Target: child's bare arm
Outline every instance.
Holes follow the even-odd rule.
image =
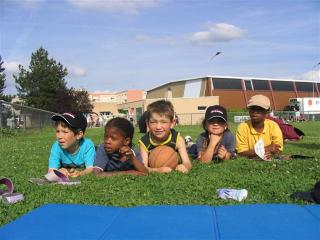
[[[228,150],[222,145],[223,146],[219,147],[218,152],[218,158],[224,161],[227,160],[231,159],[232,155],[229,151],[228,153]]]
[[[140,162],[136,157],[133,151],[130,147],[126,146],[120,148],[120,153],[130,159],[136,171],[146,174],[148,174],[149,171],[148,170],[145,166],[144,163]]]
[[[202,152],[201,153],[199,160],[204,163],[210,163],[212,160],[213,156],[215,152],[215,150],[218,144],[221,140],[222,139],[222,135],[216,135],[210,134],[209,139],[209,143],[206,149]]]
[[[179,136],[177,142],[177,148],[181,158],[182,162],[182,164],[179,164],[176,168],[176,170],[181,172],[186,173],[190,171],[192,167],[192,165],[187,152],[185,142],[183,138],[184,137]]]

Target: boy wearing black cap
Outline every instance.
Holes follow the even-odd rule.
[[[61,169],[62,172],[72,177],[76,177],[90,173],[93,169],[93,165],[95,154],[95,148],[93,142],[89,139],[83,137],[87,126],[87,122],[83,114],[79,113],[65,113],[52,116],[52,120],[55,121],[56,133],[56,138],[57,140],[53,143],[49,159],[49,172],[55,169]],[[65,171],[65,169],[71,169],[79,167],[85,167],[86,169],[82,171]]]
[[[264,159],[271,159],[275,154],[279,154],[283,149],[283,138],[281,130],[278,125],[278,124],[273,121],[266,118],[271,108],[269,98],[263,95],[253,95],[249,100],[247,106],[248,111],[249,109],[250,120],[247,121],[240,124],[238,127],[236,135],[236,149],[238,154],[247,157],[251,158],[257,156],[254,149],[255,144],[261,139],[263,140],[265,148],[265,154]]]
[[[204,119],[202,123],[203,128],[206,132],[201,133],[197,139],[196,145],[197,145],[198,158],[201,162],[205,163],[209,163],[214,160],[228,160],[234,156],[235,146],[235,138],[228,128],[227,121],[227,113],[225,108],[219,105],[215,105],[207,108]]]

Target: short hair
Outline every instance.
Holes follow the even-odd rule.
[[[174,117],[174,108],[171,102],[166,100],[158,100],[148,105],[147,110],[148,114],[147,115],[147,121],[149,121],[153,113],[156,113],[160,115],[164,115],[166,117],[170,119],[170,121],[173,121]]]
[[[67,128],[69,129],[75,134],[80,133],[78,132],[82,131],[84,135],[85,131],[79,128],[74,128],[72,127],[64,121],[55,121],[54,123],[55,127],[58,127],[60,124],[63,128]]]
[[[134,128],[131,122],[125,118],[117,117],[108,121],[106,125],[105,126],[105,132],[107,128],[116,128],[122,133],[125,138],[129,138],[130,140],[130,146],[132,146],[132,141],[134,133]]]

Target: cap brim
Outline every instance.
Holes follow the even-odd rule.
[[[247,107],[248,108],[255,106],[260,107],[266,110],[269,110],[271,108],[269,107],[267,108],[264,106],[259,105],[255,104],[248,104]]]
[[[66,122],[67,123],[71,126],[73,125],[62,115],[54,115],[50,118],[54,121],[58,121],[61,120]]]
[[[228,121],[223,117],[219,115],[220,116],[216,115],[218,116],[212,116],[205,120],[207,121],[211,120],[215,118],[219,118],[224,120],[226,122]]]

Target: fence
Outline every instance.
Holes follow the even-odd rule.
[[[274,111],[273,114],[276,117],[282,118],[286,121],[319,121],[320,119],[320,110],[317,114],[317,112],[305,112],[302,114],[297,118],[296,116],[296,112],[294,111]],[[204,117],[204,113],[187,113],[183,114],[178,114],[179,124],[184,125],[199,125],[201,124]],[[239,123],[245,121],[249,119],[249,113],[247,112],[228,112],[228,121],[231,122]]]
[[[47,111],[30,107],[10,103],[0,100],[0,128],[21,129],[25,130],[30,129],[36,129],[40,130],[45,127],[52,125],[51,116],[55,113]],[[320,120],[320,113],[314,112],[303,112],[297,120],[296,112],[292,111],[276,111],[272,114],[287,121],[303,120],[310,121]],[[204,113],[186,113],[184,114],[178,114],[179,124],[184,125],[200,125],[204,117]],[[228,112],[228,118],[229,122],[233,122],[240,123],[250,118],[248,112]]]
[[[0,128],[20,129],[24,130],[31,129],[36,129],[40,130],[45,127],[52,125],[51,116],[55,113],[47,111],[21,105],[9,103],[4,101],[0,100]]]

